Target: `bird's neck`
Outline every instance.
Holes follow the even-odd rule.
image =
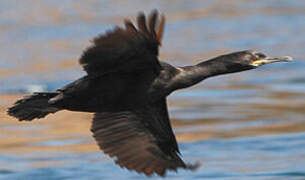
[[[233,73],[243,71],[251,69],[247,67],[242,67],[242,66],[236,63],[232,63],[235,62],[229,59],[227,59],[231,57],[225,56],[220,56],[200,63],[194,66],[190,66],[182,68],[184,69],[183,77],[181,80],[180,86],[176,89],[185,88],[194,85],[198,83],[207,78],[216,76],[224,74]]]
[[[251,69],[253,69],[253,67],[249,65],[243,65],[235,60],[236,56],[233,54],[227,54],[229,55],[224,55],[205,61],[193,66],[188,66],[180,68],[178,75],[174,78],[169,87],[169,92],[173,92],[174,90],[186,88],[194,85],[200,82],[205,79],[219,75],[232,73],[239,72]]]
[[[202,80],[207,78],[212,77],[219,75],[232,73],[239,72],[251,69],[251,67],[249,66],[243,66],[239,64],[235,63],[230,59],[232,58],[227,56],[229,55],[223,55],[200,63],[196,65],[195,64],[195,69],[201,73],[199,73],[200,75]]]

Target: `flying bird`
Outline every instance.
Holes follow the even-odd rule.
[[[125,27],[117,27],[93,39],[92,45],[85,50],[79,60],[80,64],[86,72],[85,76],[53,92],[38,92],[16,101],[14,105],[8,109],[8,114],[15,117],[21,121],[31,121],[38,118],[42,118],[51,113],[55,113],[61,110],[66,110],[88,112],[93,112],[94,114],[91,130],[96,141],[102,151],[115,159],[115,163],[122,167],[147,175],[156,174],[162,176],[169,170],[175,171],[179,168],[190,169],[196,169],[199,164],[187,164],[181,159],[178,145],[169,120],[166,98],[174,91],[192,86],[207,78],[219,75],[244,71],[254,69],[264,64],[293,60],[288,56],[274,58],[253,50],[241,51],[223,55],[193,65],[181,67],[175,67],[158,59],[159,49],[165,25],[165,17],[154,10],[147,19],[142,12],[137,17],[137,27],[129,20],[125,20]]]

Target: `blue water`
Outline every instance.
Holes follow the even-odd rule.
[[[305,133],[294,133],[296,134],[284,135],[262,136],[242,138],[236,138],[228,140],[218,139],[188,143],[181,143],[180,146],[183,153],[183,157],[188,161],[199,161],[203,164],[200,169],[194,172],[180,170],[178,174],[172,172],[168,173],[166,179],[305,179],[304,162],[297,159],[304,159],[304,154],[300,153],[305,151]],[[0,156],[1,161],[10,161],[10,163],[0,170],[0,179],[22,179],[25,177],[32,179],[110,179],[119,179],[123,177],[134,179],[143,179],[145,176],[118,168],[110,159],[99,153],[70,154],[66,152],[59,152],[55,154],[45,154],[43,153],[24,155],[20,157],[5,155]],[[30,168],[29,165],[34,162],[48,162],[50,161],[66,161],[68,164],[39,168]],[[153,175],[151,179],[162,179]]]
[[[83,50],[90,44],[89,40],[117,24],[122,25],[123,19],[127,17],[134,20],[138,11],[148,12],[153,9],[158,9],[166,15],[167,21],[160,58],[174,65],[180,66],[194,64],[221,54],[239,50],[254,49],[275,56],[288,55],[294,57],[294,62],[271,64],[255,70],[208,79],[194,87],[176,92],[168,98],[170,115],[185,162],[199,162],[203,165],[195,172],[182,170],[168,173],[165,179],[240,179],[245,180],[270,179],[305,179],[305,10],[305,1],[295,0],[242,1],[198,0],[159,0],[155,1],[125,0],[109,1],[105,0],[75,1],[39,1],[35,0],[23,1],[13,1],[5,0],[0,2],[0,98],[0,172],[0,179],[143,179],[145,176],[122,169],[114,164],[112,160],[98,150],[89,132],[90,116],[83,113],[75,115],[67,112],[31,123],[19,123],[10,119],[4,111],[17,97],[5,98],[4,94],[20,94],[29,93],[36,90],[53,91],[85,74],[77,62]],[[149,179],[161,179],[155,175]]]

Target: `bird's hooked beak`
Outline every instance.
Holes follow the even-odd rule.
[[[251,65],[256,66],[256,67],[259,66],[266,64],[268,64],[278,62],[289,62],[293,60],[293,58],[289,56],[277,57],[267,57],[269,56],[259,59],[256,60],[251,63]]]

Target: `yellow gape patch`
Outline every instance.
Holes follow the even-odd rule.
[[[268,61],[266,60],[256,60],[258,61],[253,61],[255,62],[251,63],[251,65],[256,66],[265,65],[263,64],[268,64]]]

